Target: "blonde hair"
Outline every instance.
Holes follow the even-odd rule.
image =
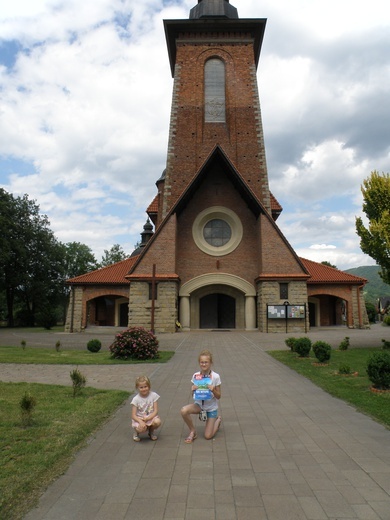
[[[199,355],[198,360],[199,361],[202,356],[208,357],[210,361],[210,364],[213,364],[213,360],[211,352],[208,350],[202,350]]]
[[[146,383],[146,384],[149,388],[149,389],[151,388],[151,384],[150,379],[146,376],[140,376],[136,378],[135,385],[136,388],[140,388],[139,387],[141,383]]]

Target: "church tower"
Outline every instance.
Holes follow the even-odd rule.
[[[268,320],[270,305],[284,304],[288,299],[306,309],[308,272],[275,223],[281,208],[269,190],[262,122],[256,75],[266,23],[266,19],[240,19],[236,8],[226,0],[198,0],[197,5],[191,9],[189,19],[164,21],[169,60],[174,80],[166,170],[156,183],[158,193],[147,212],[155,227],[155,233],[145,246],[127,277],[130,284],[129,309],[129,326],[141,325],[159,332],[173,332],[179,322],[183,330],[208,329],[284,330],[285,320]],[[305,313],[293,323],[297,330],[306,331],[307,317]]]

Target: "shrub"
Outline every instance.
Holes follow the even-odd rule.
[[[101,341],[98,339],[90,339],[87,344],[87,348],[90,352],[95,353],[100,351],[101,347]]]
[[[294,346],[294,350],[299,356],[300,357],[308,357],[311,349],[311,341],[308,337],[304,337],[296,339]]]
[[[60,352],[61,347],[61,343],[60,340],[58,340],[55,345],[56,352]]]
[[[383,339],[382,340],[383,345],[382,348],[386,350],[386,349],[390,349],[390,341]]]
[[[370,302],[365,302],[365,305],[367,313],[368,318],[370,323],[375,323],[377,319],[377,313],[378,313],[377,309],[374,304],[373,304]]]
[[[26,348],[26,341],[24,340],[21,341],[21,346],[24,351]]]
[[[329,360],[331,356],[331,346],[327,343],[323,341],[318,341],[313,344],[312,348],[315,355],[319,362],[321,363],[325,362]]]
[[[75,369],[69,373],[72,381],[73,389],[73,397],[76,397],[77,394],[81,392],[82,388],[84,388],[86,384],[86,377],[77,369]]]
[[[373,354],[369,359],[367,365],[367,373],[370,380],[376,388],[383,389],[390,389],[390,352],[379,352]]]
[[[390,326],[390,315],[386,316],[385,316],[383,320],[383,325]]]
[[[291,349],[292,353],[294,350],[295,342],[298,340],[294,337],[290,337],[285,340],[285,344]]]
[[[158,341],[155,335],[141,327],[134,327],[123,331],[115,335],[115,340],[109,348],[112,357],[119,359],[137,359],[139,360],[154,359],[158,358]]]
[[[349,337],[345,337],[341,342],[339,346],[339,350],[344,351],[348,349],[350,345]]]
[[[351,372],[351,368],[348,364],[344,363],[340,364],[338,372],[340,373],[338,374],[350,374]]]
[[[46,306],[38,313],[36,318],[37,324],[48,330],[49,330],[57,324],[58,320],[58,314],[57,310],[50,306]]]
[[[34,409],[36,405],[36,399],[32,395],[27,392],[25,394],[20,401],[20,404],[22,416],[22,422],[23,426],[27,426],[31,425],[32,419],[32,414]]]

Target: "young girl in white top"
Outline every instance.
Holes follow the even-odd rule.
[[[145,376],[141,376],[136,379],[135,385],[138,392],[132,400],[132,427],[134,430],[133,441],[138,442],[141,440],[139,434],[148,431],[148,436],[152,441],[156,441],[157,437],[154,432],[161,425],[161,421],[158,415],[158,404],[157,402],[160,396],[155,392],[151,390],[151,384],[149,378]]]
[[[185,422],[189,428],[189,435],[185,438],[185,442],[191,444],[197,437],[197,433],[191,415],[204,413],[206,417],[206,422],[204,436],[207,440],[213,439],[221,424],[221,418],[218,414],[218,402],[221,397],[221,379],[219,375],[212,370],[212,354],[207,350],[203,350],[199,356],[200,371],[195,373],[191,379],[192,385],[191,390],[194,394],[194,403],[184,406],[181,410],[181,414]],[[206,383],[202,385],[201,382],[203,378]],[[199,392],[199,399],[197,396],[197,392]],[[201,388],[206,390],[199,391]]]

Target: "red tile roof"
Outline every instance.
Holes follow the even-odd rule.
[[[83,285],[86,284],[113,284],[118,285],[129,284],[129,281],[125,277],[128,273],[138,257],[139,256],[134,256],[121,261],[106,267],[86,273],[77,277],[67,280],[67,284]]]
[[[67,284],[74,285],[89,285],[93,284],[100,285],[128,285],[131,281],[125,278],[133,265],[139,256],[134,256],[112,265],[79,276],[72,279],[67,280]],[[367,280],[325,265],[301,257],[300,260],[311,276],[307,281],[308,284],[365,284]],[[174,274],[169,274],[166,278],[178,277]]]
[[[273,194],[270,191],[270,197],[271,211],[274,212],[281,213],[283,209],[282,207]]]
[[[330,284],[334,283],[349,284],[365,284],[367,280],[339,270],[335,268],[303,258],[300,258],[303,264],[311,275],[307,282],[309,284]]]
[[[151,213],[157,213],[158,211],[158,195],[156,195],[153,200],[148,207],[146,211],[148,214]]]

